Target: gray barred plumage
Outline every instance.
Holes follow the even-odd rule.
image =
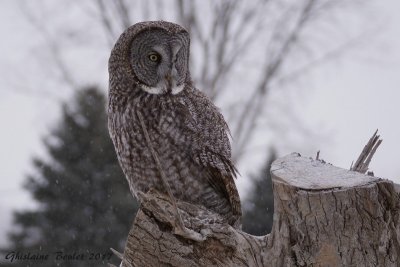
[[[112,50],[109,62],[110,85],[109,92],[109,130],[122,168],[128,180],[131,192],[138,197],[137,191],[146,192],[151,188],[164,191],[160,178],[160,171],[157,167],[146,142],[143,131],[136,112],[141,112],[152,145],[158,156],[173,194],[176,198],[195,204],[200,204],[218,213],[231,225],[239,226],[241,214],[240,199],[234,181],[236,170],[231,160],[231,149],[228,135],[229,129],[222,115],[206,95],[193,87],[188,67],[189,59],[189,33],[178,24],[162,21],[137,23],[126,30],[120,37]]]

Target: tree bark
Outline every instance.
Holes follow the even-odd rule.
[[[181,214],[187,227],[206,236],[206,241],[197,242],[174,235],[172,229],[174,222],[174,209],[166,196],[155,191],[151,191],[147,193],[128,236],[124,254],[125,260],[135,266],[319,266],[400,266],[400,231],[399,210],[400,206],[399,195],[391,181],[338,168],[318,160],[302,157],[297,152],[274,161],[271,168],[274,190],[274,217],[272,232],[265,236],[252,236],[225,224],[221,224],[219,216],[201,206],[197,206],[178,201]],[[124,262],[121,266],[130,266]]]

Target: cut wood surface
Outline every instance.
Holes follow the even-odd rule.
[[[218,215],[202,207],[178,201],[178,205],[186,227],[200,233],[206,237],[205,241],[197,242],[172,234],[175,217],[173,207],[167,196],[155,191],[148,192],[135,219],[127,239],[124,255],[126,262],[123,266],[231,266],[400,266],[400,225],[399,216],[400,208],[399,195],[391,181],[369,176],[335,167],[329,164],[294,153],[274,161],[271,168],[274,190],[274,219],[272,231],[269,235],[258,237],[250,235],[221,223]]]

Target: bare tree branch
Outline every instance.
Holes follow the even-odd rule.
[[[37,30],[43,37],[46,41],[47,47],[50,53],[56,68],[54,68],[59,70],[62,80],[73,89],[77,89],[77,86],[71,70],[68,67],[65,61],[63,60],[60,49],[58,45],[58,41],[56,37],[52,36],[47,29],[40,19],[34,16],[24,5],[20,5],[21,10],[24,14],[31,25],[37,29]]]
[[[247,142],[250,139],[254,132],[256,127],[256,122],[258,115],[262,113],[263,105],[265,103],[264,99],[270,87],[269,86],[270,82],[275,76],[281,66],[286,59],[289,52],[297,40],[298,36],[307,23],[309,18],[310,13],[315,2],[315,0],[308,0],[302,11],[299,19],[296,25],[282,45],[274,61],[270,62],[266,59],[265,72],[256,89],[248,100],[239,118],[237,126],[234,133],[237,142],[236,147],[236,151],[233,157],[234,161],[238,161]],[[279,34],[279,29],[275,28],[275,36]],[[273,41],[278,38],[272,38]]]
[[[100,13],[99,12],[99,17],[104,29],[106,37],[110,47],[112,47],[116,34],[113,28],[112,23],[112,19],[107,12],[107,8],[106,8],[104,0],[96,0],[97,6]]]
[[[122,27],[124,28],[128,28],[132,23],[130,16],[128,5],[126,2],[126,0],[115,0],[115,4],[119,13],[120,19],[121,17]]]

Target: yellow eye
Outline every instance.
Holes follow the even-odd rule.
[[[148,56],[150,60],[154,62],[158,62],[160,60],[160,56],[156,53],[150,53]]]

